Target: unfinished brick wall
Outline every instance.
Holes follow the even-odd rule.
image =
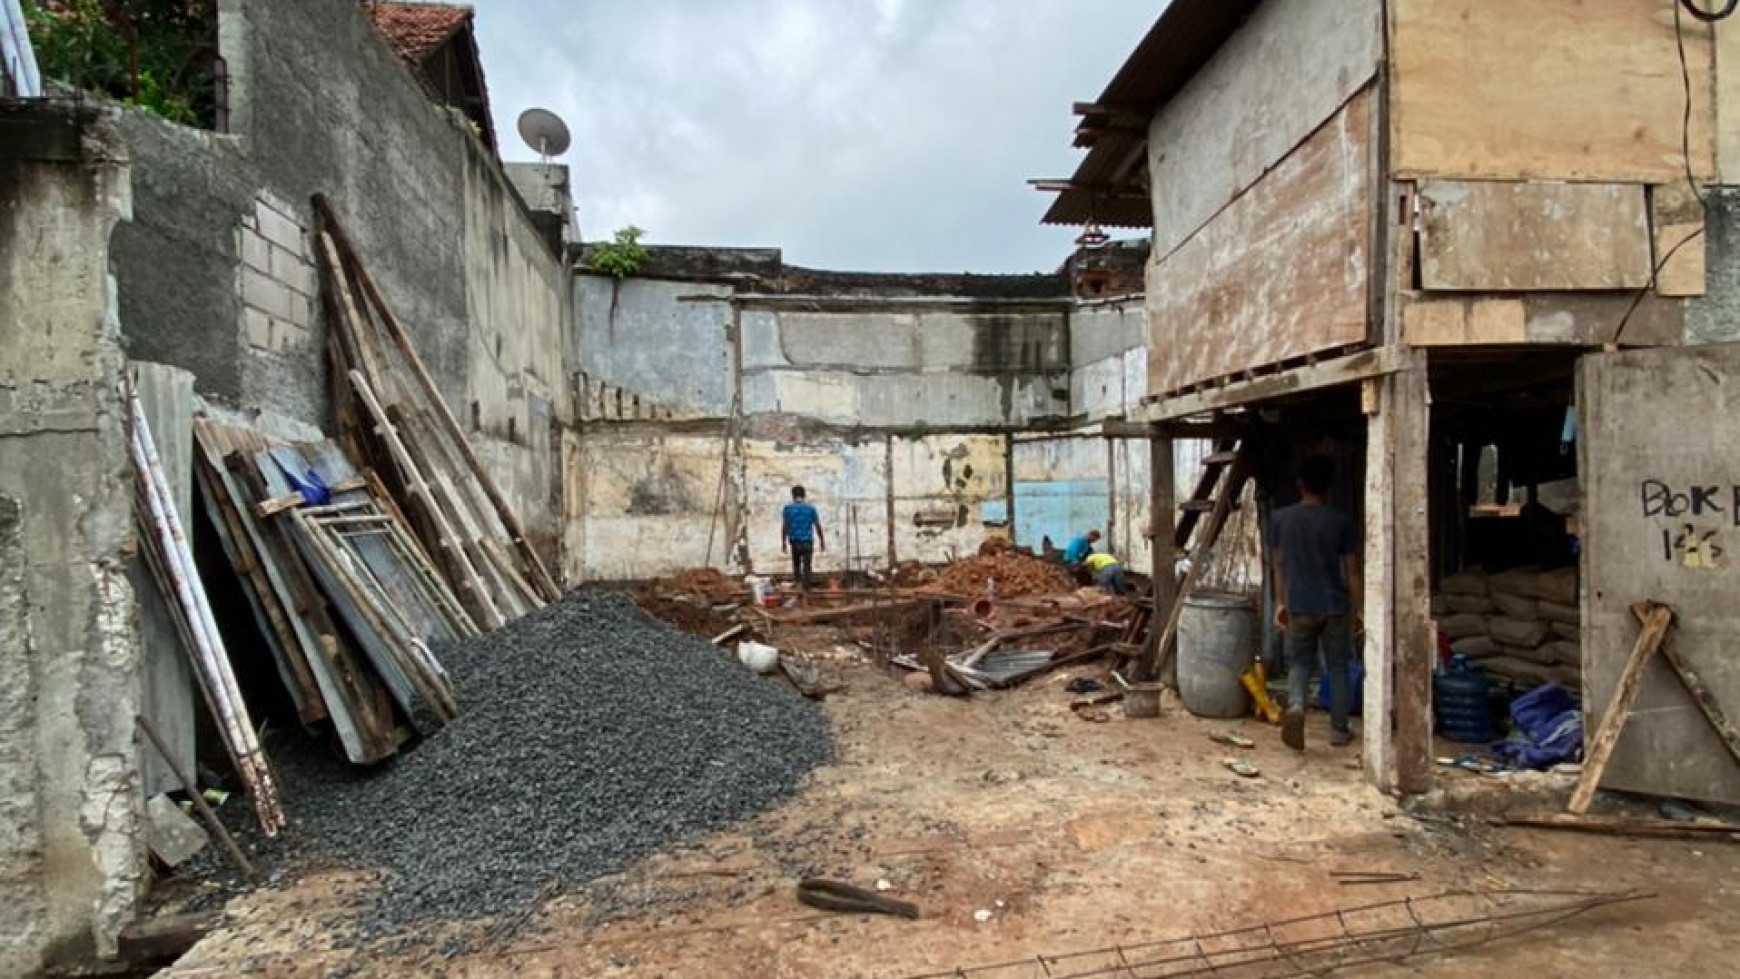
[[[319,286],[309,230],[301,224],[292,207],[265,193],[256,199],[252,213],[244,215],[237,232],[242,260],[239,289],[242,303],[242,336],[247,346],[254,351],[294,355],[312,348],[315,340],[315,308]]]

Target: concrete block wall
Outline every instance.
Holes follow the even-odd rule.
[[[229,69],[232,132],[220,134],[176,126],[141,111],[116,107],[135,175],[137,213],[116,234],[116,264],[128,354],[192,371],[199,396],[267,425],[274,419],[330,428],[330,394],[311,195],[328,196],[382,291],[461,423],[475,422],[477,449],[528,526],[528,534],[553,560],[561,530],[553,494],[557,458],[550,429],[570,417],[564,346],[570,300],[567,267],[501,167],[468,126],[431,100],[421,85],[381,40],[363,8],[351,0],[220,0],[218,45]],[[539,178],[554,188],[559,168],[545,168]]]
[[[267,192],[255,199],[253,211],[243,215],[237,233],[241,257],[239,291],[242,309],[242,337],[250,353],[300,357],[318,355],[315,314],[319,303],[319,278],[312,247],[312,237],[293,207]]]

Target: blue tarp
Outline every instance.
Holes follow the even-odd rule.
[[[1570,692],[1554,684],[1548,684],[1517,697],[1509,706],[1513,729],[1510,739],[1493,744],[1492,750],[1495,755],[1520,767],[1543,769],[1578,758],[1584,745],[1581,714],[1577,700]]]

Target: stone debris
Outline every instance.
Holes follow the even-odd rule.
[[[758,678],[716,647],[649,618],[625,595],[585,590],[501,628],[438,651],[463,705],[457,720],[372,773],[292,758],[285,771],[293,823],[287,834],[306,860],[384,869],[377,904],[357,922],[361,934],[380,934],[422,924],[511,915],[541,897],[612,872],[636,857],[740,820],[789,796],[832,752],[829,723],[821,711],[786,685]]]

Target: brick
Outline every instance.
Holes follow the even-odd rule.
[[[274,245],[270,247],[270,271],[273,277],[288,287],[304,296],[314,296],[316,288],[314,268],[299,255]]]
[[[272,345],[271,317],[259,310],[243,307],[243,321],[244,337],[249,346],[264,350],[270,349]]]
[[[272,320],[272,348],[279,352],[292,352],[306,347],[312,340],[311,332],[286,321]]]
[[[303,252],[303,229],[294,219],[270,206],[263,201],[258,201],[256,208],[260,233],[271,242],[294,253]]]
[[[307,329],[313,327],[313,300],[309,297],[292,292],[289,297],[289,313],[285,318],[291,323],[300,328]]]
[[[268,241],[252,230],[244,228],[239,232],[242,259],[247,266],[262,272],[271,272],[270,254],[272,247]]]
[[[278,318],[289,319],[293,317],[292,301],[293,295],[285,286],[270,277],[251,268],[243,268],[242,298],[245,304]]]

